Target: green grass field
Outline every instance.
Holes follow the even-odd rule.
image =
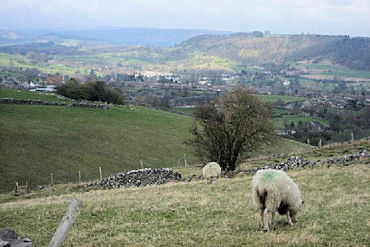
[[[370,77],[370,71],[358,70],[349,69],[347,68],[335,65],[327,64],[316,64],[298,63],[294,63],[295,66],[298,66],[316,70],[318,74],[335,76],[342,77],[366,78],[369,79]]]
[[[141,158],[146,166],[155,167],[164,167],[173,166],[184,153],[188,154],[188,161],[190,165],[196,162],[190,154],[190,149],[182,143],[189,137],[186,131],[191,118],[155,110],[138,107],[124,107],[105,110],[48,106],[0,105],[1,116],[0,121],[1,145],[2,153],[0,161],[6,175],[0,182],[2,190],[10,190],[17,179],[23,184],[27,178],[30,185],[49,183],[49,173],[54,173],[56,183],[75,181],[78,177],[78,170],[81,170],[84,180],[98,177],[98,166],[102,167],[104,175],[109,175],[116,172],[139,168]]]
[[[192,121],[191,117],[146,108],[130,106],[120,107],[114,107],[108,110],[63,107],[59,106],[13,105],[0,105],[1,114],[0,119],[1,149],[0,164],[4,177],[0,182],[1,191],[11,190],[16,180],[25,185],[26,179],[31,187],[40,184],[49,184],[50,173],[54,174],[55,183],[64,183],[78,181],[78,171],[80,170],[84,181],[98,178],[98,167],[102,167],[104,177],[118,172],[140,168],[140,160],[143,160],[145,167],[173,167],[186,152],[189,165],[197,165],[197,161],[192,155],[192,149],[183,143],[190,138],[188,131],[189,126]],[[6,89],[0,89],[0,97],[22,99],[27,98],[51,101],[59,101],[56,96],[31,92]],[[279,143],[263,149],[265,153],[284,152],[304,148],[305,144],[282,139]]]
[[[13,228],[22,236],[31,238],[36,246],[46,246],[51,239],[71,199],[78,198],[83,201],[83,205],[64,246],[367,246],[369,242],[369,224],[366,216],[370,213],[368,203],[370,199],[369,172],[368,159],[347,166],[337,165],[329,167],[322,165],[313,168],[288,171],[288,173],[300,187],[304,204],[298,216],[298,223],[292,227],[286,224],[286,217],[275,215],[275,230],[265,234],[259,227],[259,215],[254,211],[251,201],[251,175],[244,175],[229,179],[223,178],[209,185],[206,181],[171,183],[161,186],[151,186],[143,188],[125,188],[109,190],[93,190],[87,191],[80,185],[61,185],[33,194],[21,196],[16,198],[9,195],[0,195],[0,228]],[[336,150],[343,153],[343,146],[321,154],[326,157]]]
[[[287,103],[303,101],[306,99],[303,97],[294,96],[286,95],[258,95],[258,97],[260,97],[262,101],[267,103],[270,102],[274,102],[278,100],[280,100],[286,104]]]
[[[0,88],[0,98],[5,98],[22,99],[26,99],[39,100],[51,102],[68,102],[68,100],[60,99],[58,98],[56,94],[53,94],[41,92],[32,92],[25,90],[17,90],[4,88]]]
[[[311,116],[295,115],[284,115],[280,117],[275,117],[273,120],[274,126],[275,128],[279,128],[283,127],[284,123],[289,124],[292,122],[296,123],[294,124],[297,125],[299,121],[303,122],[311,122],[315,121],[319,122],[325,126],[328,127],[329,125],[328,121],[324,119],[312,117]]]
[[[175,113],[183,114],[184,115],[188,116],[192,116],[194,112],[195,108],[191,107],[174,107],[173,109]]]
[[[5,53],[0,53],[0,66],[8,67],[25,68],[23,69],[30,68],[34,68],[46,73],[52,73],[50,74],[60,73],[64,75],[70,75],[70,76],[74,75],[75,71],[80,71],[81,74],[84,74],[84,68],[77,68],[69,64],[65,63],[37,63],[29,59],[25,56]]]

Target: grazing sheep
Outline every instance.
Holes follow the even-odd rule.
[[[217,177],[221,174],[221,168],[218,163],[214,162],[211,162],[209,163],[203,167],[202,174],[203,174],[203,178],[210,179]]]
[[[284,171],[269,169],[267,170],[259,170],[253,178],[252,183],[252,200],[256,210],[260,210],[261,221],[264,231],[268,231],[273,224],[274,215],[277,210],[280,215],[286,214],[289,225],[296,223],[296,216],[303,203],[299,189],[297,185]]]

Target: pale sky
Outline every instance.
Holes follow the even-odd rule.
[[[226,31],[263,31],[268,30],[274,33],[299,33],[304,32],[322,34],[348,34],[352,36],[370,36],[370,0],[0,0],[0,29],[48,29],[52,28],[75,29],[80,29],[106,27],[144,27],[167,28],[204,29]]]

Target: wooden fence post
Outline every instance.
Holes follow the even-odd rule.
[[[81,183],[81,171],[79,169],[79,183]]]
[[[100,166],[99,169],[100,180],[102,180],[102,170]]]
[[[54,184],[53,175],[53,173],[50,174],[50,180],[51,178],[50,183],[51,181],[51,186],[55,185]]]
[[[187,166],[186,154],[184,154],[184,161],[185,169]]]
[[[15,188],[15,194],[16,196],[19,192],[19,185],[17,181],[15,184],[16,185]]]
[[[143,160],[141,158],[140,162],[141,166],[141,169],[144,169]]]
[[[68,208],[64,216],[55,233],[51,241],[48,246],[51,247],[61,247],[68,234],[77,215],[78,210],[82,203],[80,200],[76,199],[72,199],[71,203]]]

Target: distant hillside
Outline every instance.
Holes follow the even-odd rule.
[[[48,55],[79,55],[87,53],[79,50],[79,47],[73,46],[64,46],[50,41],[48,42],[37,43],[17,44],[0,47],[0,52],[15,54],[26,55],[32,56],[31,53],[35,55],[43,54]]]
[[[72,74],[78,67],[85,66],[84,70],[89,71],[91,67],[102,66],[118,66],[118,64],[144,70],[170,72],[176,70],[180,71],[187,70],[239,71],[247,65],[272,64],[288,63],[305,60],[314,63],[337,65],[345,69],[370,71],[370,38],[351,38],[347,36],[313,35],[265,35],[261,32],[224,34],[212,31],[135,28],[126,28],[124,29],[113,29],[66,31],[38,31],[20,34],[12,32],[0,31],[0,65],[10,66],[10,58],[5,54],[1,59],[2,53],[26,56],[26,58],[13,59],[13,63],[17,60],[22,67],[35,67],[42,70],[57,63],[68,67]],[[48,60],[55,60],[52,64],[48,64]],[[33,59],[30,64],[27,59]],[[2,40],[2,35],[7,38]]]
[[[0,28],[0,45],[18,44],[20,43],[31,42],[35,42],[35,37],[32,35],[28,35],[21,32],[19,32],[8,30],[1,30]]]
[[[74,39],[84,41],[89,41],[104,42],[116,45],[125,46],[152,46],[161,47],[172,46],[197,35],[208,34],[215,34],[220,32],[201,30],[179,29],[166,29],[144,28],[109,28],[107,29],[81,30],[55,31],[49,33],[46,35],[66,39]]]
[[[194,36],[206,34],[220,34],[225,32],[202,30],[180,29],[166,29],[144,28],[103,28],[101,29],[71,30],[32,30],[20,31],[0,30],[0,44],[9,44],[30,43],[40,41],[46,42],[49,41],[53,41],[74,40],[82,42],[100,42],[113,45],[126,46],[147,46],[160,47],[173,46],[182,42]]]
[[[203,35],[194,37],[180,44],[182,48],[192,50],[197,50],[208,55],[213,55],[247,64],[266,63],[280,63],[306,59],[310,59],[321,60],[328,59],[335,63],[354,69],[370,70],[370,38],[350,38],[346,36],[312,35],[265,35],[258,33],[239,33],[227,35]]]

